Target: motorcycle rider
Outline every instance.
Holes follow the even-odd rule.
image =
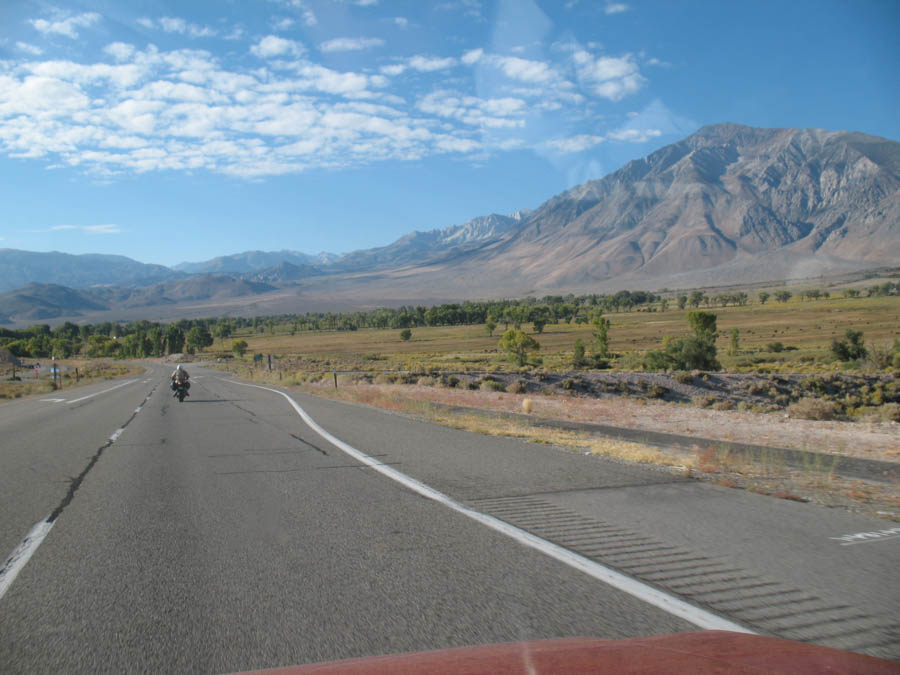
[[[177,388],[177,385],[184,382],[186,391],[190,386],[188,381],[190,377],[186,369],[183,368],[181,364],[178,364],[173,372],[171,376],[172,383],[171,387],[174,392]]]

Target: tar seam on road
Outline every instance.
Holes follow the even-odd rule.
[[[71,502],[86,476],[96,464],[106,448],[114,443],[147,402],[158,387],[154,386],[141,404],[131,415],[126,422],[113,433],[105,444],[101,446],[91,458],[85,468],[79,475],[72,479],[66,494],[60,503],[47,518],[35,524],[22,541],[13,551],[0,568],[0,600],[3,597],[17,576],[53,527],[57,519]],[[117,388],[123,384],[104,391],[110,391]]]
[[[238,386],[253,387],[278,394],[286,399],[308,426],[333,445],[357,460],[424,497],[441,504],[550,557],[658,608],[704,629],[723,630],[754,634],[748,628],[702,609],[551,542],[541,538],[499,519],[464,506],[447,495],[395,469],[377,462],[367,455],[337,438],[316,423],[291,396],[276,389],[222,379]]]

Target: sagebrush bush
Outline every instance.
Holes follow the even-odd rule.
[[[417,385],[424,386],[434,386],[435,382],[435,379],[429,376],[423,376],[418,378]]]
[[[882,420],[886,422],[900,422],[900,404],[896,403],[888,403],[880,406],[880,415]]]
[[[375,377],[374,382],[376,384],[389,384],[393,383],[394,379],[392,376],[386,373],[380,373]]]
[[[689,372],[683,371],[678,371],[675,375],[675,380],[682,384],[689,384],[693,382],[693,376]]]
[[[502,392],[506,390],[506,389],[503,383],[492,380],[485,380],[481,382],[479,389],[483,391],[497,391]]]
[[[791,417],[812,420],[832,420],[836,418],[840,412],[840,407],[834,402],[818,398],[804,397],[788,406],[788,413]]]

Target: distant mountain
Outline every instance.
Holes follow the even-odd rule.
[[[31,283],[55,284],[78,288],[109,284],[126,285],[146,285],[185,276],[160,265],[144,264],[123,256],[95,254],[75,255],[57,252],[34,252],[12,249],[0,249],[0,291],[19,288]]]
[[[110,309],[89,291],[81,291],[54,284],[43,284],[33,283],[10,292],[0,293],[0,323],[25,322],[39,322],[63,316],[74,317],[80,316],[84,311],[100,311]]]
[[[335,269],[343,271],[365,271],[409,265],[423,264],[478,248],[488,242],[495,241],[521,223],[521,212],[513,217],[494,214],[473,219],[462,225],[446,227],[425,232],[415,231],[399,239],[387,246],[357,251],[345,255],[332,264]]]
[[[275,290],[274,286],[226,276],[207,275],[145,287],[132,288],[116,287],[103,287],[77,290],[53,284],[32,284],[10,292],[0,293],[0,323],[33,323],[61,318],[74,318],[99,312],[120,312],[134,308],[172,306],[187,302],[200,301],[217,301],[261,294]]]
[[[322,273],[322,268],[310,265],[295,265],[288,262],[282,262],[281,264],[262,270],[244,276],[250,281],[271,284],[287,284],[298,281],[305,278],[318,275]]]
[[[662,286],[758,281],[801,277],[893,264],[900,262],[900,143],[859,133],[788,129],[760,129],[732,124],[706,126],[686,139],[663,148],[603,178],[582,185],[554,197],[526,216],[521,225],[493,242],[454,260],[454,266],[430,265],[404,277],[406,283],[434,288],[456,283],[460,291],[470,292],[477,285],[486,296],[496,291],[585,289],[606,282],[625,287],[639,279]]]
[[[254,251],[247,251],[242,253],[219,257],[203,262],[184,262],[174,266],[175,270],[191,274],[227,274],[248,275],[269,268],[274,267],[286,262],[298,266],[328,264],[337,260],[339,256],[329,253],[321,253],[317,255],[310,255],[295,251],[283,250],[274,252]]]
[[[74,259],[103,262],[108,278],[120,263],[131,286],[75,290],[41,284],[0,295],[0,318],[19,324],[56,316],[144,316],[157,307],[157,316],[210,316],[220,312],[256,314],[355,308],[566,292],[606,292],[621,289],[687,288],[828,276],[900,264],[900,143],[859,133],[810,129],[761,129],[732,124],[716,124],[627,165],[617,171],[553,197],[533,211],[480,217],[458,226],[406,235],[388,246],[354,252],[341,257],[255,251],[179,266],[182,274],[201,269],[221,269],[221,273],[138,287],[138,283],[168,270],[115,256],[76,256],[0,251],[0,270],[4,284],[16,283],[9,257],[35,255],[48,280],[65,273],[40,256],[56,256],[82,284],[102,283],[96,269],[92,275],[72,263]]]

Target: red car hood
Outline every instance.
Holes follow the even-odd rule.
[[[818,675],[824,673],[879,675],[900,675],[900,664],[864,655],[794,641],[723,631],[705,631],[641,638],[615,640],[575,638],[500,644],[344,660],[310,665],[254,671],[268,675],[353,675],[380,673],[394,675],[430,674],[445,675],[564,673],[603,673],[732,674],[782,673],[786,675]]]

